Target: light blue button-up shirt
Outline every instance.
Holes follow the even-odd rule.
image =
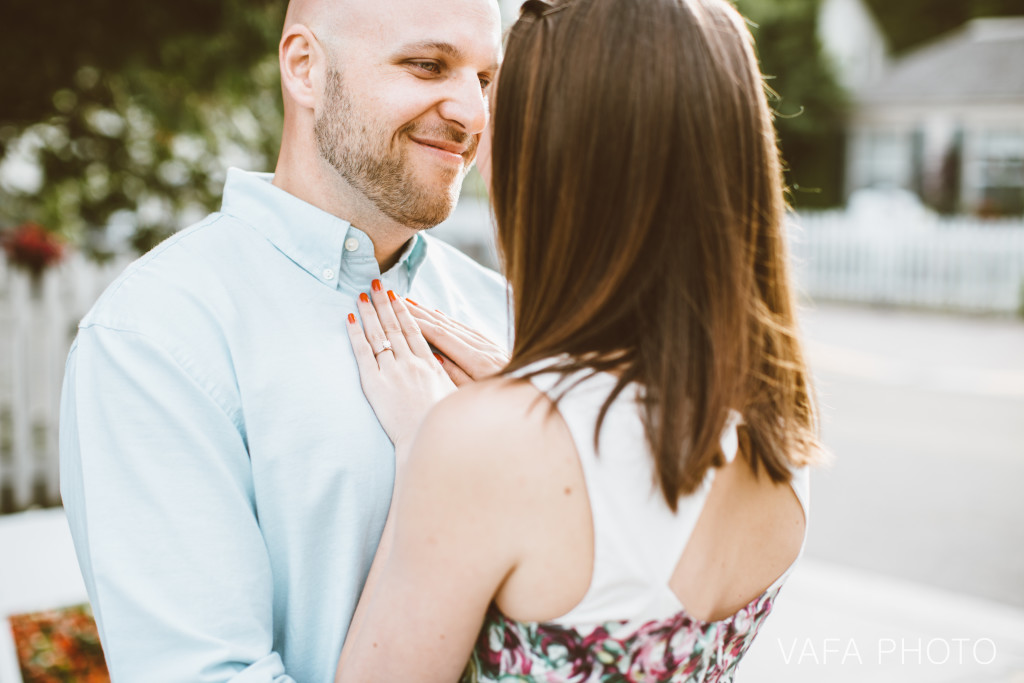
[[[381,276],[370,239],[355,227],[271,185],[269,176],[230,170],[221,211],[174,236],[129,267],[83,319],[68,359],[62,401],[60,445],[62,493],[78,556],[114,682],[332,682],[341,646],[385,522],[393,486],[393,449],[362,394],[344,322],[360,292],[379,276],[387,288],[455,317],[500,341],[509,339],[504,280],[438,240],[421,234],[411,240],[399,263]]]

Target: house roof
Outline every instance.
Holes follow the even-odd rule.
[[[954,32],[893,62],[878,80],[863,90],[860,100],[867,103],[928,103],[1017,102],[1024,103],[1024,17],[975,19]]]

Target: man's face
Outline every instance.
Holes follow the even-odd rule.
[[[485,0],[385,0],[364,4],[354,22],[363,30],[348,30],[338,45],[325,44],[333,62],[326,74],[321,101],[316,113],[315,134],[319,153],[349,185],[369,199],[385,215],[408,228],[429,228],[443,221],[453,209],[488,118],[487,93],[495,72],[500,48],[500,21],[496,5]]]

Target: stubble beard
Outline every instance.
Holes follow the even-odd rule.
[[[405,146],[391,147],[392,135],[369,116],[358,116],[350,99],[345,95],[341,73],[333,68],[328,71],[322,114],[315,121],[314,130],[318,152],[350,186],[366,197],[380,212],[397,223],[416,230],[428,229],[444,221],[451,213],[457,201],[469,164],[464,164],[461,168],[439,169],[437,186],[432,187],[418,179],[409,163]],[[409,122],[393,137],[398,143],[420,127]],[[456,131],[432,131],[445,139],[452,139],[456,136],[469,137]]]

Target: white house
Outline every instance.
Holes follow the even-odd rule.
[[[1024,17],[974,19],[955,31],[893,60],[878,59],[880,31],[862,0],[825,0],[819,21],[820,35],[852,97],[853,105],[848,127],[846,194],[868,187],[897,187],[913,191],[938,208],[984,215],[1024,215]]]

